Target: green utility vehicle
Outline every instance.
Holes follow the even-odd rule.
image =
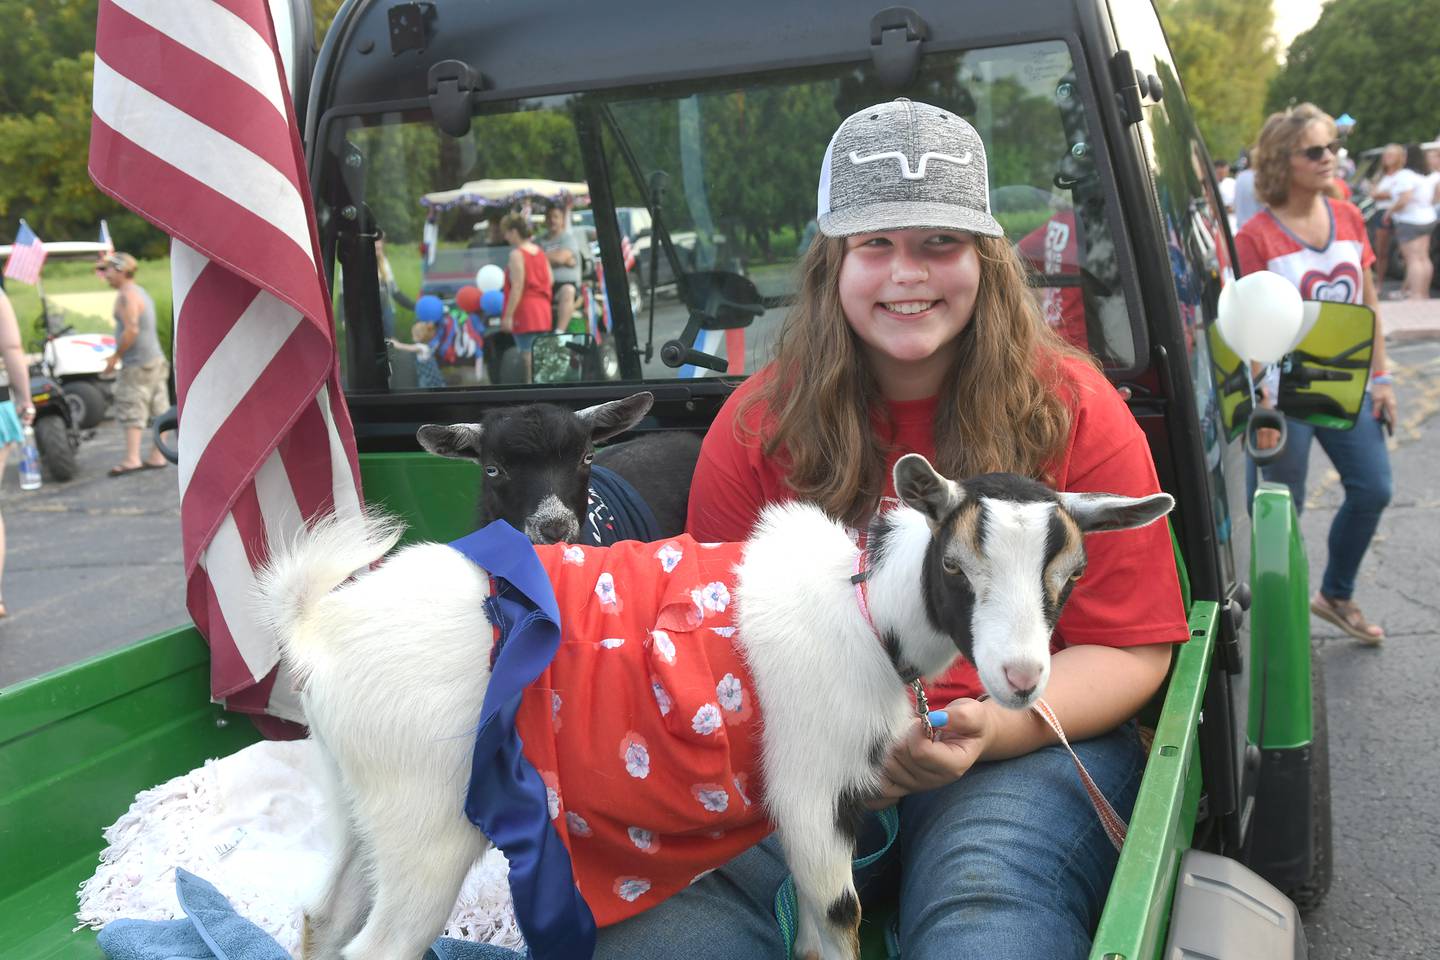
[[[367,498],[407,517],[413,538],[452,539],[468,532],[479,471],[422,454],[413,438],[420,423],[473,419],[484,406],[548,400],[577,408],[647,389],[657,400],[641,431],[704,431],[738,378],[761,367],[795,294],[794,263],[814,235],[815,184],[829,134],[853,110],[900,95],[937,104],[970,119],[988,145],[995,212],[1029,265],[1046,320],[1096,357],[1147,435],[1163,487],[1178,500],[1171,521],[1192,631],[1161,694],[1140,718],[1154,733],[1147,769],[1092,954],[1093,960],[1153,960],[1162,956],[1305,957],[1297,908],[1318,901],[1330,883],[1330,823],[1323,687],[1310,654],[1306,556],[1287,491],[1263,485],[1247,509],[1243,444],[1251,402],[1244,368],[1216,332],[1217,301],[1235,255],[1209,161],[1151,0],[913,0],[910,8],[859,0],[741,0],[705,5],[639,0],[621,6],[536,0],[347,1],[315,55],[304,41],[308,14],[297,0],[293,88],[300,104],[326,270],[337,295],[340,351]],[[192,626],[185,626],[0,693],[0,960],[98,956],[93,933],[73,933],[76,886],[94,871],[102,834],[139,792],[258,739],[249,720],[209,702],[207,646]],[[382,225],[398,278],[424,238],[427,211],[416,199],[472,181],[513,177],[587,184],[619,376],[539,375],[534,385],[456,385],[424,391],[392,383],[378,297],[373,236]],[[1286,366],[1281,408],[1331,426],[1353,421],[1368,372],[1373,321],[1363,308],[1326,308]],[[644,211],[650,239],[641,271],[616,210]],[[572,332],[536,346],[539,374],[573,350]],[[674,277],[674,296],[628,296],[634,277]],[[878,915],[866,922],[866,956],[883,956]]]

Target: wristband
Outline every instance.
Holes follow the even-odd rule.
[[[1372,376],[1370,382],[1372,386],[1385,385],[1391,385],[1395,382],[1393,378],[1389,373],[1381,372]]]

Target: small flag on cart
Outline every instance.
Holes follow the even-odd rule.
[[[4,277],[33,285],[37,284],[46,255],[43,243],[24,219],[21,219],[19,227],[8,261],[4,270]]]

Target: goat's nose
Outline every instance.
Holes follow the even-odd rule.
[[[1042,671],[1041,666],[1034,664],[1018,664],[1004,666],[1004,676],[1017,696],[1024,698],[1032,694],[1038,685]]]
[[[550,544],[565,542],[572,533],[570,524],[562,520],[554,520],[542,523],[539,527],[539,533],[543,543]]]

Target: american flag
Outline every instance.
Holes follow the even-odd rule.
[[[178,473],[188,610],[212,647],[211,695],[234,710],[300,721],[299,702],[289,677],[277,676],[278,645],[254,615],[253,571],[267,559],[267,542],[292,534],[305,519],[328,512],[355,514],[360,508],[358,464],[352,429],[339,381],[329,297],[319,269],[320,253],[298,132],[266,0],[100,0],[97,31],[89,172],[98,187],[170,235],[175,316],[174,360],[180,412]]]
[[[38,283],[42,267],[46,258],[46,253],[43,243],[26,222],[22,218],[4,272],[4,277],[33,285]]]

